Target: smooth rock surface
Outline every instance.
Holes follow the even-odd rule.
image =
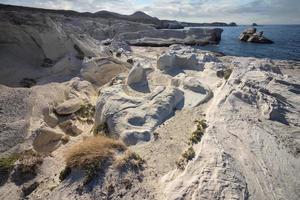
[[[62,103],[55,107],[55,112],[60,115],[67,115],[72,114],[79,110],[81,108],[82,102],[80,99],[77,99],[73,98],[75,99],[70,99]]]

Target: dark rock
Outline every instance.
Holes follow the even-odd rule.
[[[248,42],[257,43],[266,44],[270,44],[274,42],[270,40],[263,36],[263,31],[259,32],[257,32],[257,29],[252,27],[245,30],[240,34],[239,38],[241,41]]]
[[[127,61],[127,63],[131,64],[135,63],[134,62],[132,58],[128,58]]]
[[[259,26],[255,23],[253,23],[252,26]]]
[[[24,78],[20,83],[21,86],[24,87],[29,88],[35,85],[36,85],[36,81],[34,79],[28,78]]]
[[[43,61],[42,65],[41,66],[45,68],[48,68],[53,66],[54,64],[54,63],[51,59],[47,58],[46,57]]]
[[[216,72],[217,77],[222,78],[224,77],[224,70],[220,70]]]
[[[23,196],[25,197],[29,195],[39,186],[39,182],[35,182],[37,181],[34,182],[29,184],[25,184],[22,188]]]

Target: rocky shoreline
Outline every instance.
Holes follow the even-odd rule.
[[[186,45],[218,43],[221,38],[221,29],[192,29],[180,33],[175,30],[161,30],[138,22],[63,16],[51,13],[4,11],[0,9],[0,16],[4,19],[0,23],[0,85],[0,199],[66,199],[188,199],[299,199],[300,133],[300,62],[229,56],[197,49]]]

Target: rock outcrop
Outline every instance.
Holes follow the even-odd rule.
[[[196,45],[219,44],[223,30],[218,28],[213,29],[191,28],[187,30],[159,30],[155,29],[151,30],[145,30],[147,31],[142,30],[135,32],[129,32],[120,34],[118,37],[119,40],[125,41],[129,44],[135,46],[150,46],[154,47],[169,46],[175,44]]]
[[[248,42],[257,43],[266,44],[270,44],[274,43],[274,42],[267,38],[263,36],[263,32],[257,32],[256,28],[249,28],[245,30],[240,34],[239,40],[240,39],[241,41]]]

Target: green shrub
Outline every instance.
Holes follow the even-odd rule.
[[[75,113],[79,118],[80,121],[88,123],[88,124],[93,123],[93,121],[95,113],[95,106],[94,106],[91,104],[84,104],[86,105],[82,105],[80,109]]]
[[[195,152],[193,148],[194,147],[190,147],[183,153],[182,157],[188,161],[192,160],[195,156]]]
[[[65,169],[60,172],[59,179],[61,181],[65,180],[70,174],[71,172],[71,168],[69,167],[65,167]]]
[[[194,121],[197,123],[197,129],[194,131],[189,139],[189,143],[191,144],[195,144],[201,141],[202,138],[204,134],[205,129],[208,127],[205,120],[198,120]]]
[[[232,69],[227,69],[226,71],[225,69],[224,76],[225,80],[228,80],[232,72]]]
[[[4,175],[5,174],[9,174],[12,170],[14,166],[14,163],[18,160],[20,156],[16,154],[11,154],[13,155],[8,155],[10,156],[0,158],[0,173]]]

